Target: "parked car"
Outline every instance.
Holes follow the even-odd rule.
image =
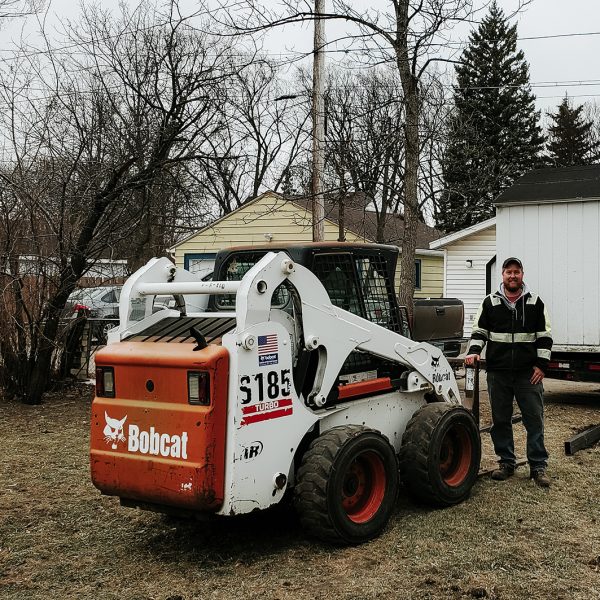
[[[65,316],[68,318],[77,316],[80,312],[85,311],[86,315],[92,318],[109,319],[119,319],[119,301],[122,286],[100,286],[92,288],[83,288],[75,290],[69,297],[65,306]]]
[[[70,319],[84,316],[93,319],[91,331],[92,343],[105,344],[109,330],[119,324],[119,302],[122,286],[100,286],[98,287],[77,289],[69,296],[63,312],[63,318]]]

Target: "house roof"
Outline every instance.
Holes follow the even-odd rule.
[[[474,234],[485,230],[495,226],[496,224],[496,218],[494,217],[464,229],[455,232],[433,241],[428,245],[432,249],[439,249],[449,244],[460,240]]]
[[[367,210],[368,201],[363,193],[356,193],[347,197],[344,206],[344,213],[345,229],[353,233],[367,242],[376,240],[377,224],[376,212]],[[271,191],[267,191],[246,203],[234,211],[201,228],[172,246],[171,251],[197,235],[221,222],[237,211],[241,210],[263,198],[268,195],[284,199],[305,210],[311,212],[311,199],[304,197],[286,197]],[[401,215],[393,214],[388,216],[384,230],[384,243],[402,246],[404,227],[404,220]],[[440,236],[440,232],[419,221],[416,243],[417,249],[428,249],[430,242]],[[339,224],[339,203],[325,199],[325,218],[335,224]]]
[[[515,183],[496,198],[495,205],[505,205],[531,203],[549,203],[574,200],[600,199],[600,165],[587,165],[583,166],[539,169],[531,171],[519,178]]]
[[[377,216],[375,212],[367,209],[368,201],[362,193],[356,193],[346,198],[344,205],[344,228],[367,241],[374,241],[377,236]],[[386,220],[384,230],[384,239],[382,243],[402,246],[404,231],[404,219],[402,215],[390,214]],[[439,237],[441,232],[419,221],[416,238],[416,247],[422,249],[428,249],[431,241]],[[339,225],[339,203],[326,199],[325,204],[325,218]],[[308,211],[311,211],[311,198],[290,198],[292,202]]]

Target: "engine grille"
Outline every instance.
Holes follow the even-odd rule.
[[[236,325],[236,318],[228,317],[167,317],[140,332],[129,336],[126,341],[155,342],[196,343],[189,330],[193,327],[202,333],[208,343],[218,342],[224,334],[234,329]]]

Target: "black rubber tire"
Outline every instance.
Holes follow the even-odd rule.
[[[436,506],[448,506],[460,503],[468,497],[478,476],[481,456],[481,442],[478,427],[471,413],[463,407],[443,402],[435,402],[426,405],[417,411],[409,422],[402,439],[402,444],[399,456],[401,479],[411,497],[417,500]]]
[[[305,453],[300,467],[297,472],[294,493],[294,504],[303,526],[310,534],[325,541],[338,544],[359,544],[377,536],[386,526],[396,506],[399,484],[399,476],[397,459],[394,449],[382,434],[374,430],[359,425],[350,425],[332,428],[313,441]]]

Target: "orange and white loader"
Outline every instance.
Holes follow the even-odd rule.
[[[462,404],[453,371],[440,349],[423,342],[416,342],[333,305],[319,278],[284,252],[268,253],[239,281],[202,281],[165,259],[153,259],[128,279],[120,297],[120,326],[109,333],[109,344],[96,354],[96,393],[91,410],[91,472],[94,485],[103,493],[120,497],[124,505],[194,515],[235,515],[266,509],[290,494],[307,532],[335,543],[360,543],[382,532],[395,508],[401,480],[410,495],[431,504],[450,505],[466,499],[477,477],[481,452],[478,428],[470,412]],[[367,353],[397,365],[400,375],[341,382],[338,374],[350,354]],[[235,311],[194,312],[193,307],[205,305],[198,297],[205,295],[235,294]],[[173,295],[179,307],[151,313],[153,296]],[[291,301],[285,310],[272,307],[272,293],[283,286]]]

